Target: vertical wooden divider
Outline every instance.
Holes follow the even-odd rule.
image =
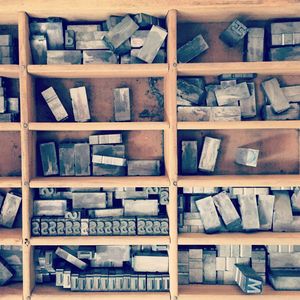
[[[23,251],[23,298],[26,300],[30,299],[32,290],[34,286],[34,273],[32,261],[32,249],[30,243],[30,203],[31,194],[29,184],[31,177],[31,170],[30,166],[31,162],[30,152],[32,140],[31,139],[32,135],[29,131],[28,126],[31,115],[30,110],[32,107],[30,104],[29,99],[31,95],[30,91],[32,91],[32,82],[31,77],[27,72],[27,66],[31,61],[29,41],[29,26],[28,17],[25,12],[19,12],[18,16],[19,38],[19,57],[20,79],[21,126],[21,141],[22,163],[22,211],[23,227],[22,231]]]
[[[169,223],[170,231],[170,242],[169,257],[170,265],[169,269],[170,275],[170,291],[171,299],[175,299],[178,294],[178,253],[178,241],[177,218],[177,169],[177,117],[176,108],[177,74],[176,65],[177,59],[176,55],[177,49],[177,10],[170,10],[167,15],[168,40],[167,45],[168,69],[168,73],[166,77],[165,92],[165,96],[167,119],[170,128],[166,132],[165,143],[166,167],[167,172],[170,182],[169,188],[170,202],[168,206]]]

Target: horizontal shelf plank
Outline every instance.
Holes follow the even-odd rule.
[[[292,120],[290,121],[249,121],[229,122],[231,121],[225,122],[178,122],[177,128],[181,130],[200,130],[235,129],[300,129],[300,120]]]
[[[222,300],[226,299],[231,300],[248,299],[255,300],[260,299],[258,300],[266,299],[270,300],[291,299],[299,299],[300,295],[300,291],[277,291],[268,285],[264,286],[262,294],[251,294],[251,296],[244,294],[237,285],[204,285],[200,284],[198,285],[189,285],[179,286],[179,300],[205,300],[209,299],[218,300]]]
[[[2,300],[22,300],[23,298],[23,292],[22,283],[11,283],[0,287],[1,299]]]
[[[21,126],[20,123],[12,122],[0,122],[0,131],[19,131],[21,130]]]
[[[0,244],[3,245],[22,245],[22,229],[20,228],[6,229],[8,228],[0,228]]]
[[[294,233],[286,232],[276,232],[264,231],[266,232],[242,233],[239,232],[211,234],[201,233],[183,233],[178,235],[178,245],[214,245],[233,244],[240,243],[238,244],[257,245],[276,245],[280,242],[282,244],[300,244],[300,232],[292,232]]]
[[[39,177],[35,178],[30,181],[30,188],[51,187],[63,188],[72,187],[84,187],[88,188],[97,187],[148,187],[146,186],[169,187],[169,180],[167,176],[141,176],[107,177],[100,177],[92,176],[90,177]]]
[[[32,237],[29,242],[33,245],[43,246],[44,245],[51,245],[56,246],[63,245],[151,245],[155,244],[164,245],[169,245],[170,241],[169,236],[51,236],[53,237],[46,236],[48,237]]]
[[[68,290],[64,290],[50,285],[51,284],[44,284],[40,285],[36,285],[31,296],[31,300],[53,300],[55,296],[56,300],[64,299],[81,300],[87,297],[90,299],[94,299],[96,300],[101,299],[118,300],[122,299],[123,300],[139,299],[152,300],[160,299],[161,300],[170,300],[170,296],[169,292],[93,292],[89,293],[83,292],[72,292]]]
[[[300,186],[300,175],[293,174],[291,175],[228,175],[194,176],[179,176],[177,184],[180,187],[191,187],[195,186],[204,187],[264,187],[272,186],[276,187],[287,186]]]
[[[186,63],[177,65],[178,76],[187,76],[210,75],[216,75],[230,73],[254,73],[268,75],[293,75],[300,74],[300,62],[294,61],[273,61],[269,62],[235,62],[213,63]]]
[[[130,64],[132,65],[124,64],[125,65],[119,64],[100,64],[98,65],[32,65],[28,65],[27,69],[29,74],[36,76],[42,77],[61,78],[123,78],[146,77],[162,77],[166,75],[168,71],[168,64]]]
[[[16,65],[11,64],[7,65],[0,65],[0,76],[2,77],[15,78],[19,78],[19,72],[20,68],[19,65]]]
[[[0,177],[0,188],[21,188],[22,184],[21,177],[12,177],[6,176],[8,177]]]
[[[64,131],[68,130],[75,131],[80,131],[103,130],[110,130],[108,131],[117,130],[166,130],[170,125],[166,122],[96,122],[80,123],[72,122],[68,123],[44,122],[33,122],[29,124],[29,129],[37,131]]]

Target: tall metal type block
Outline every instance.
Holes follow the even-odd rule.
[[[50,143],[46,143],[40,144],[40,152],[42,164],[43,171],[43,175],[45,176],[58,175],[59,173],[57,156],[56,151],[55,143],[53,142],[48,142]]]
[[[264,40],[265,32],[264,28],[250,28],[249,27],[247,36],[246,57],[246,61],[251,62],[259,61],[263,61],[264,59]]]
[[[237,19],[236,19],[221,33],[220,38],[221,40],[230,47],[233,47],[237,45],[246,35],[248,31],[248,28],[241,22]]]
[[[219,139],[209,137],[205,137],[203,146],[200,159],[198,168],[203,171],[207,171],[212,172],[214,171],[219,151],[221,142],[221,140]]]
[[[128,88],[116,88],[118,89],[114,89],[114,111],[115,121],[130,121],[131,119],[131,106],[130,89]]]
[[[91,117],[90,114],[87,96],[86,92],[86,88],[83,86],[81,87],[75,88],[71,88],[70,91],[70,95],[72,100],[72,104],[75,122],[84,122],[89,121]]]
[[[198,155],[198,150],[197,141],[182,141],[181,145],[182,149],[182,157],[181,164],[182,174],[195,174],[197,173]]]

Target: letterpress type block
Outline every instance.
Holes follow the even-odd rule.
[[[198,153],[197,141],[182,141],[182,158],[181,162],[182,174],[195,174],[197,173]]]
[[[47,62],[47,41],[45,36],[43,35],[33,35],[34,36],[31,36],[30,41],[32,56],[34,65],[35,64],[46,64]]]
[[[60,172],[60,176],[74,176],[75,174],[75,157],[74,144],[60,144],[59,147],[59,162]]]
[[[22,199],[21,197],[16,195],[12,193],[7,193],[3,204],[1,209],[0,216],[0,225],[10,228],[12,228],[13,225],[19,209]]]
[[[248,31],[248,29],[243,23],[236,19],[226,28],[226,30],[221,33],[220,38],[222,41],[230,47],[233,47],[237,45],[245,36]]]
[[[259,61],[263,61],[264,59],[264,38],[265,32],[264,28],[250,28],[248,29],[247,42],[247,48],[246,61],[251,62]]]
[[[127,161],[128,171],[128,176],[157,176],[161,175],[161,173],[160,160],[129,160]]]
[[[90,169],[90,148],[89,144],[85,143],[79,143],[74,145],[75,155],[75,175],[78,176],[89,176],[91,172]]]
[[[213,172],[214,171],[220,147],[221,141],[220,139],[213,138],[209,137],[205,137],[198,168],[200,169],[200,170]]]
[[[129,88],[116,88],[118,89],[114,89],[114,113],[115,121],[130,121],[131,119],[130,106],[131,101],[130,96],[130,92]]]
[[[118,58],[112,51],[108,50],[84,50],[83,53],[83,64],[106,64],[106,63],[110,64],[114,64],[118,63]]]
[[[185,44],[178,49],[177,52],[177,59],[179,63],[186,63],[190,61],[208,49],[209,47],[208,45],[201,34],[199,34],[190,41]]]
[[[43,171],[43,175],[46,176],[57,175],[59,174],[57,158],[55,143],[53,142],[48,142],[50,143],[46,143],[40,144],[40,152],[42,164]]]
[[[259,219],[257,203],[256,196],[254,195],[238,195],[238,201],[240,206],[240,210],[242,219],[242,225],[244,230],[259,230],[260,226]]]
[[[70,91],[70,95],[72,100],[72,104],[75,122],[85,122],[91,119],[90,114],[87,96],[86,92],[86,88],[83,86],[81,87],[75,88],[71,88]]]
[[[235,161],[237,164],[242,165],[253,167],[256,167],[257,165],[258,160],[259,150],[255,149],[245,148],[237,148],[236,152]]]

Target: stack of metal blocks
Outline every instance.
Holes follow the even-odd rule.
[[[7,88],[8,82],[2,77],[0,77],[0,122],[11,122],[18,121],[20,112],[19,98],[15,97],[10,97],[7,92]]]
[[[33,20],[30,24],[30,32],[31,36],[30,41],[33,60],[34,64],[119,64],[162,63],[166,62],[166,41],[167,33],[164,19],[159,18],[142,13],[134,15],[118,16],[110,16],[106,21],[102,21],[92,24],[83,24],[67,22],[59,18],[49,18],[45,21]]]
[[[114,235],[168,235],[169,231],[169,224],[166,207],[169,201],[169,193],[168,188],[144,187],[146,188],[101,188],[85,189],[81,188],[65,189],[41,188],[37,200],[33,200],[33,216],[31,222],[33,236],[72,236],[89,235],[93,236]]]
[[[124,146],[122,134],[107,134],[93,135],[89,137],[89,143],[85,142],[75,143],[65,143],[59,144],[58,149],[59,155],[57,155],[56,142],[43,143],[39,145],[40,154],[43,172],[43,176],[51,176],[55,175],[66,176],[125,176],[126,174],[129,176],[156,176],[161,175],[161,167],[160,160],[150,159],[152,160],[130,160],[126,159],[125,144]]]
[[[169,290],[169,276],[168,272],[169,264],[169,259],[167,253],[167,246],[79,246],[67,246],[69,247],[36,248],[34,257],[35,261],[36,283],[52,282],[58,287],[75,291],[106,291],[110,292],[117,291],[147,291],[156,292]]]
[[[1,34],[0,37],[0,64],[14,64],[16,61],[15,56],[16,58],[15,48],[13,38],[11,34]]]
[[[300,231],[300,191],[299,187],[250,187],[208,188],[194,187],[192,188],[184,188],[179,195],[178,202],[178,221],[180,233],[195,232],[204,232],[208,233],[217,232],[243,232],[263,231],[286,232],[296,232]]]

